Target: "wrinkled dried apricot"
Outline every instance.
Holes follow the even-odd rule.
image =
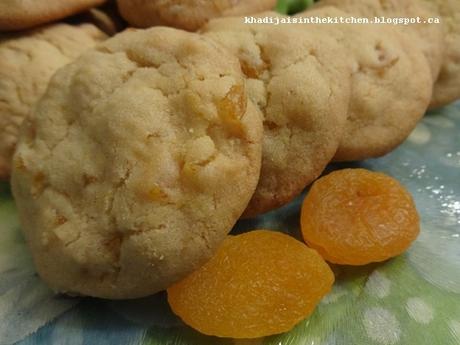
[[[373,172],[363,169],[345,169],[333,172],[315,182],[311,188],[303,203],[301,215],[301,225],[303,236],[308,245],[318,251],[327,261],[338,264],[361,265],[373,262],[380,262],[400,254],[405,251],[416,238],[419,232],[419,217],[411,195],[400,183],[393,178],[382,173]]]
[[[327,264],[318,253],[290,236],[272,231],[258,230],[236,236],[229,236],[223,243],[213,258],[198,270],[183,280],[168,289],[168,300],[173,311],[187,324],[205,334],[223,337],[242,338],[255,338],[288,331],[312,312],[319,301],[330,289],[334,280],[334,275]]]

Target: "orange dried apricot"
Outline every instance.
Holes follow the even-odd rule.
[[[245,114],[247,107],[247,100],[245,96],[245,91],[244,86],[240,85],[234,85],[223,99],[219,100],[217,104],[217,108],[219,117],[223,120],[232,134],[241,138],[244,134],[244,130],[241,121],[241,117]]]
[[[302,205],[301,218],[302,234],[307,244],[318,251],[327,261],[338,264],[361,265],[373,262],[380,262],[400,254],[405,251],[416,238],[419,232],[419,217],[413,199],[407,190],[395,179],[382,173],[373,172],[363,169],[345,169],[333,172],[328,175],[317,180],[312,186]]]
[[[230,236],[225,240],[212,259],[199,269],[183,280],[168,289],[168,301],[173,311],[187,324],[205,334],[222,337],[243,338],[255,338],[288,331],[312,312],[319,301],[331,288],[334,281],[334,275],[327,264],[318,253],[290,236],[272,231],[258,230],[236,236]]]

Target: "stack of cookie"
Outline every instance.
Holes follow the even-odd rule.
[[[12,165],[12,185],[24,231],[40,275],[55,291],[109,298],[135,298],[159,292],[204,263],[211,256],[239,218],[259,215],[289,202],[318,177],[330,161],[358,160],[387,154],[405,140],[430,105],[437,106],[460,98],[458,56],[458,26],[448,20],[460,12],[449,0],[437,0],[434,7],[426,6],[419,0],[324,0],[301,16],[419,16],[423,18],[445,15],[446,26],[422,24],[403,28],[384,25],[344,25],[279,26],[244,24],[243,17],[230,17],[272,8],[273,1],[146,1],[118,0],[119,11],[132,26],[171,25],[199,33],[170,28],[127,29],[75,58],[62,41],[47,32],[61,23],[0,42],[0,53],[10,58],[0,59],[0,100],[0,120],[7,124],[0,140],[0,168],[3,156],[4,177]],[[40,52],[30,45],[41,43],[52,56],[35,62]],[[67,33],[68,40],[81,48],[76,54],[89,47]],[[19,124],[24,118],[17,148],[11,161]],[[104,37],[92,33],[93,44]],[[267,11],[258,16],[282,16]],[[87,33],[88,26],[72,28]],[[5,68],[2,61],[13,61]]]

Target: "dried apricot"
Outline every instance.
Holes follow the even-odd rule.
[[[258,230],[236,236],[229,236],[218,250],[214,257],[198,270],[183,280],[168,289],[168,300],[173,311],[187,324],[205,334],[223,337],[242,338],[255,338],[288,331],[312,312],[319,301],[331,288],[334,281],[334,275],[327,264],[318,253],[290,236],[272,231]]]
[[[224,122],[228,127],[228,128],[233,135],[241,137],[244,135],[244,130],[241,122],[241,118],[245,113],[247,108],[247,104],[245,94],[245,90],[243,86],[239,85],[234,85],[236,86],[232,86],[230,90],[224,98],[220,100],[217,104],[218,115]]]
[[[380,262],[400,254],[405,251],[416,238],[419,232],[419,217],[411,195],[400,183],[393,178],[382,173],[373,172],[363,169],[346,169],[333,172],[326,176],[321,178],[314,183],[303,203],[301,215],[301,225],[303,236],[308,245],[318,251],[327,261],[340,264],[361,265],[373,262]]]

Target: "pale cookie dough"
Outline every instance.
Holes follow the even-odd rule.
[[[423,116],[430,101],[432,90],[432,79],[429,66],[418,44],[412,37],[389,25],[355,24],[337,24],[335,25],[319,25],[322,31],[338,39],[347,49],[349,57],[353,59],[354,63],[352,79],[352,92],[348,119],[340,145],[335,157],[336,161],[351,161],[381,156],[391,151],[403,142]],[[346,13],[333,7],[326,7],[310,11],[307,15],[323,16],[340,16],[347,17]]]
[[[264,140],[261,177],[256,191],[244,215],[246,217],[254,216],[288,203],[315,179],[319,176],[336,152],[345,125],[350,95],[351,67],[346,58],[337,58],[346,55],[345,50],[334,40],[316,30],[301,30],[285,26],[255,25],[243,24],[242,18],[235,17],[212,20],[203,30],[204,35],[224,45],[239,58],[242,69],[246,76],[249,96],[264,114]]]
[[[419,0],[322,0],[316,4],[315,8],[326,6],[334,6],[350,14],[357,16],[367,17],[371,19],[375,17],[398,18],[413,18],[420,17],[421,20],[426,21],[431,18],[439,17],[435,11],[431,11],[424,7]],[[445,41],[445,28],[442,22],[439,24],[431,24],[425,23],[405,25],[397,25],[396,27],[404,32],[413,34],[414,39],[416,39],[429,63],[434,81],[438,78],[444,58],[446,48]],[[385,24],[389,26],[394,24]]]
[[[244,80],[237,60],[212,41],[195,34],[168,28],[155,28],[148,30],[128,30],[107,41],[60,70],[52,79],[46,93],[37,106],[33,117],[24,124],[14,159],[12,186],[24,232],[39,273],[54,291],[115,299],[140,297],[153,294],[166,288],[198,267],[211,256],[243,212],[256,186],[260,171],[262,128],[261,113],[247,99]]]
[[[203,0],[117,0],[118,5],[121,15],[132,25],[138,27],[149,27],[157,25],[162,25],[171,26],[187,30],[194,31],[200,28],[209,20],[214,18],[231,16],[248,15],[273,9],[276,4],[276,0],[214,0],[216,1]]]
[[[10,173],[10,164],[16,143],[20,125],[36,102],[45,91],[49,80],[56,70],[77,58],[82,53],[107,37],[94,26],[89,24],[74,26],[63,24],[56,24],[20,34],[6,34],[0,35],[0,179],[7,179]]]
[[[0,3],[0,31],[8,31],[25,29],[64,18],[98,5],[103,3],[107,0],[2,0]]]
[[[438,13],[442,18],[447,31],[447,35],[446,40],[447,50],[439,77],[435,84],[430,108],[437,108],[448,104],[460,98],[460,0],[423,0],[422,3],[426,4],[428,8]]]

